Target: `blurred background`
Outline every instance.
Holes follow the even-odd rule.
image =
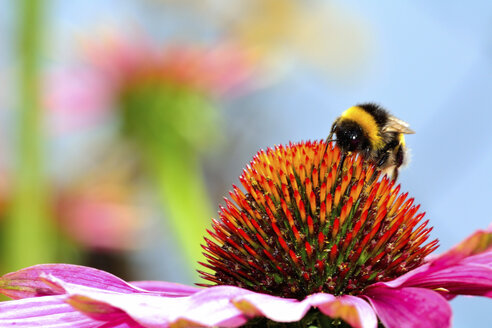
[[[400,172],[399,181],[427,213],[443,251],[492,222],[488,203],[491,199],[492,125],[492,3],[488,1],[459,2],[455,1],[380,1],[377,7],[367,1],[235,0],[113,0],[97,1],[26,0],[0,2],[0,269],[3,273],[41,262],[66,262],[94,266],[114,273],[125,279],[155,280],[196,283],[203,234],[246,164],[259,149],[291,141],[325,138],[334,119],[345,109],[359,102],[377,102],[411,125],[417,133],[406,138],[412,154],[409,166]],[[452,301],[455,327],[490,327],[492,300],[460,297]]]

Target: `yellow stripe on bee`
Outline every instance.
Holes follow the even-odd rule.
[[[380,134],[379,133],[379,128],[373,116],[365,111],[365,110],[357,106],[352,106],[342,113],[341,117],[351,120],[355,122],[361,126],[363,130],[367,135],[371,144],[374,149],[379,149],[383,147],[384,143]]]
[[[399,141],[402,146],[405,146],[405,141],[404,134],[402,133],[400,133],[398,137],[399,137]]]

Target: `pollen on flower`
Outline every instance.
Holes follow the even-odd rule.
[[[208,231],[213,239],[205,238],[204,251],[208,262],[201,264],[211,271],[199,271],[202,277],[215,285],[232,285],[274,295],[302,299],[315,292],[326,292],[338,295],[345,294],[361,294],[366,286],[377,282],[391,280],[420,265],[425,257],[438,247],[438,240],[425,244],[432,228],[427,227],[428,221],[421,222],[425,213],[418,213],[419,207],[406,193],[400,195],[400,186],[396,186],[373,165],[358,155],[349,154],[344,158],[336,144],[320,141],[309,141],[260,151],[239,178],[245,192],[234,186],[230,196],[233,202],[226,199],[226,206],[220,208],[220,220],[213,220],[212,229]]]

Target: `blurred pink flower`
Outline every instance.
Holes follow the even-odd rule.
[[[123,199],[108,199],[102,198],[93,190],[89,190],[84,193],[65,195],[58,200],[57,212],[63,228],[74,240],[87,248],[99,250],[123,250],[134,249],[137,245],[137,236],[142,224],[138,209],[127,200]]]
[[[2,293],[17,300],[0,303],[0,326],[5,327],[178,327],[205,326],[238,327],[254,317],[265,317],[277,322],[293,322],[301,320],[311,307],[317,308],[325,315],[344,320],[353,327],[376,328],[378,317],[386,328],[415,327],[451,327],[451,310],[446,300],[458,295],[476,295],[492,297],[492,228],[482,231],[478,231],[464,241],[447,252],[429,261],[422,266],[394,280],[369,286],[363,294],[357,296],[345,295],[339,296],[323,293],[311,294],[303,300],[290,299],[258,293],[232,286],[217,286],[203,289],[165,282],[149,281],[128,283],[106,272],[86,267],[63,264],[38,265],[4,275],[0,280],[0,289]]]
[[[158,47],[149,40],[141,38],[128,39],[120,38],[113,38],[100,43],[95,42],[87,45],[84,58],[84,64],[55,72],[48,79],[45,92],[45,106],[55,114],[51,119],[56,130],[82,126],[96,122],[113,110],[125,92],[143,83],[161,83],[163,87],[170,85],[191,89],[211,97],[224,96],[246,91],[254,69],[253,62],[247,52],[231,44],[214,46],[207,46],[176,44]]]
[[[93,44],[87,48],[87,55],[89,62],[107,78],[116,88],[123,89],[134,83],[148,79],[160,80],[165,83],[173,84],[194,89],[215,95],[222,95],[244,87],[246,82],[251,78],[253,67],[252,59],[245,50],[231,44],[225,44],[213,46],[204,46],[188,44],[172,44],[161,47],[154,47],[151,42],[140,39],[131,40],[113,39],[112,42]]]
[[[93,125],[101,120],[111,112],[113,99],[112,100],[113,87],[108,82],[103,74],[92,69],[79,67],[68,70],[60,70],[52,73],[46,84],[45,106],[50,110],[49,122],[55,131],[65,132],[73,128],[79,128]]]

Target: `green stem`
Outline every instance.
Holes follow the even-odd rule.
[[[211,216],[211,209],[203,178],[196,153],[175,139],[167,140],[166,144],[154,145],[153,149],[148,143],[145,156],[150,167],[161,202],[164,206],[167,222],[178,243],[177,247],[187,259],[192,269],[204,269],[198,265],[198,261],[204,261],[203,250],[200,245],[203,241],[203,237]],[[197,282],[196,271],[190,278]]]
[[[11,214],[5,223],[4,251],[5,257],[4,270],[14,270],[41,262],[50,262],[54,260],[54,246],[53,223],[48,220],[47,209],[46,185],[43,172],[42,153],[42,137],[40,120],[41,116],[39,83],[38,78],[38,57],[40,46],[41,14],[42,0],[21,0],[19,4],[19,58],[20,62],[19,73],[20,80],[19,91],[19,99],[18,152],[14,196]]]
[[[123,131],[139,146],[165,212],[166,224],[170,231],[165,232],[174,236],[177,243],[176,250],[184,256],[192,269],[205,269],[196,262],[205,260],[201,246],[212,212],[197,151],[198,143],[209,140],[210,132],[216,128],[210,119],[216,110],[206,97],[190,90],[157,82],[140,85],[123,95],[122,99],[123,119]],[[189,278],[197,282],[198,275],[195,271]]]

